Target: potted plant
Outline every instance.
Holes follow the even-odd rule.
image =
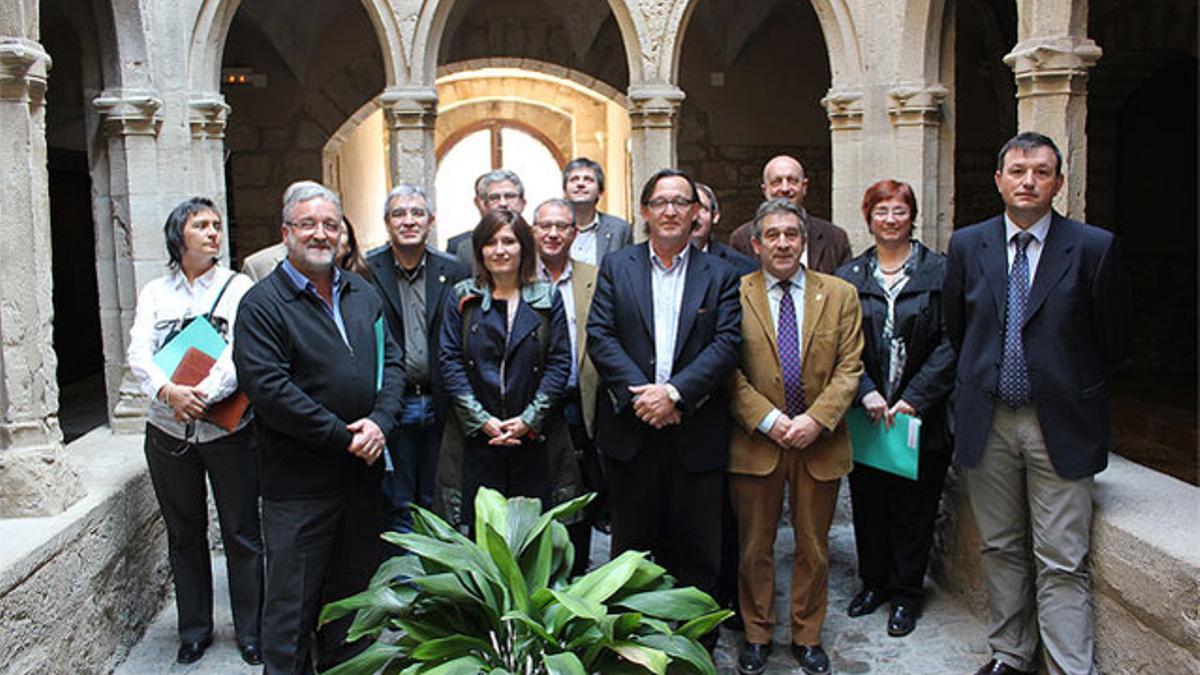
[[[364,592],[325,606],[320,617],[323,623],[356,612],[347,640],[369,637],[376,641],[367,650],[330,671],[326,675],[385,673],[436,675],[491,673],[565,675],[688,672],[716,675],[712,659],[697,640],[732,614],[696,588],[674,588],[674,579],[640,552],[627,551],[601,567],[572,581],[569,576],[574,554],[563,520],[586,505],[594,495],[588,494],[541,513],[540,500],[519,497],[507,499],[494,490],[481,487],[475,500],[476,536],[474,542],[428,511],[414,506],[414,532],[406,534],[386,533],[383,538],[412,553],[385,560]]]

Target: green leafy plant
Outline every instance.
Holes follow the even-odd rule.
[[[709,653],[696,641],[732,614],[696,588],[674,588],[674,579],[640,552],[628,551],[595,570],[572,581],[569,576],[574,554],[563,519],[584,507],[595,495],[587,494],[542,513],[539,499],[509,498],[483,487],[475,499],[476,541],[470,540],[429,511],[414,506],[414,532],[406,534],[386,533],[384,538],[412,553],[385,560],[364,592],[325,606],[320,619],[325,623],[356,612],[347,640],[370,637],[376,641],[363,653],[329,671],[327,675],[382,673],[409,675],[523,674],[568,675],[677,672],[716,675]]]

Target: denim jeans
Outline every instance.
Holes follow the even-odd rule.
[[[428,396],[405,396],[402,401],[399,424],[389,440],[388,451],[391,455],[393,471],[385,475],[383,488],[388,508],[388,529],[397,532],[411,532],[413,523],[410,505],[414,503],[427,509],[432,507],[436,475],[436,468],[442,431],[435,423],[435,415],[432,398]]]

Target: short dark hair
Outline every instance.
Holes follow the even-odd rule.
[[[906,183],[889,179],[885,179],[875,183],[866,190],[861,205],[863,215],[869,226],[871,222],[871,213],[876,205],[881,201],[894,198],[901,198],[910,209],[911,219],[915,222],[918,212],[915,196],[910,185]]]
[[[759,205],[752,223],[752,237],[762,241],[762,222],[767,216],[777,214],[789,214],[795,216],[798,222],[802,238],[807,239],[808,234],[803,210],[785,197],[777,197],[766,200]]]
[[[484,246],[489,243],[497,231],[507,225],[511,227],[521,248],[521,258],[518,269],[518,282],[523,286],[533,281],[536,273],[536,266],[537,251],[531,228],[520,214],[504,209],[498,209],[486,213],[474,229],[471,238],[476,265],[475,276],[477,284],[493,287],[493,281],[484,261],[483,254]]]
[[[168,266],[174,270],[179,270],[182,263],[182,256],[185,249],[183,230],[190,218],[199,213],[206,211],[213,211],[220,219],[221,215],[213,201],[204,197],[196,196],[182,202],[173,209],[168,216],[164,228],[164,234],[167,252],[169,257]]]
[[[698,181],[696,184],[698,191],[703,193],[708,199],[710,203],[709,211],[715,216],[720,214],[720,209],[719,202],[712,188],[706,184]]]
[[[563,169],[562,176],[563,189],[565,190],[567,186],[569,174],[573,171],[579,169],[587,169],[593,172],[596,179],[599,192],[602,193],[605,191],[605,179],[603,170],[600,164],[586,157],[579,157],[570,161]]]
[[[1038,132],[1029,131],[1018,134],[1007,141],[1000,150],[997,157],[997,172],[1002,171],[1004,167],[1005,156],[1010,150],[1018,149],[1026,152],[1041,147],[1049,147],[1054,153],[1056,159],[1055,176],[1062,175],[1062,156],[1061,152],[1051,138]]]
[[[697,190],[696,183],[692,177],[685,171],[673,168],[664,168],[653,174],[645,184],[641,193],[640,200],[641,206],[646,207],[648,206],[658,182],[666,178],[677,177],[685,179],[690,187],[692,194],[690,202],[695,203],[697,199]]]

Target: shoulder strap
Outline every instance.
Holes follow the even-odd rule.
[[[226,282],[224,283],[213,304],[209,311],[205,316],[210,317],[214,316],[215,311],[229,286],[237,275],[235,273],[230,275]]]

